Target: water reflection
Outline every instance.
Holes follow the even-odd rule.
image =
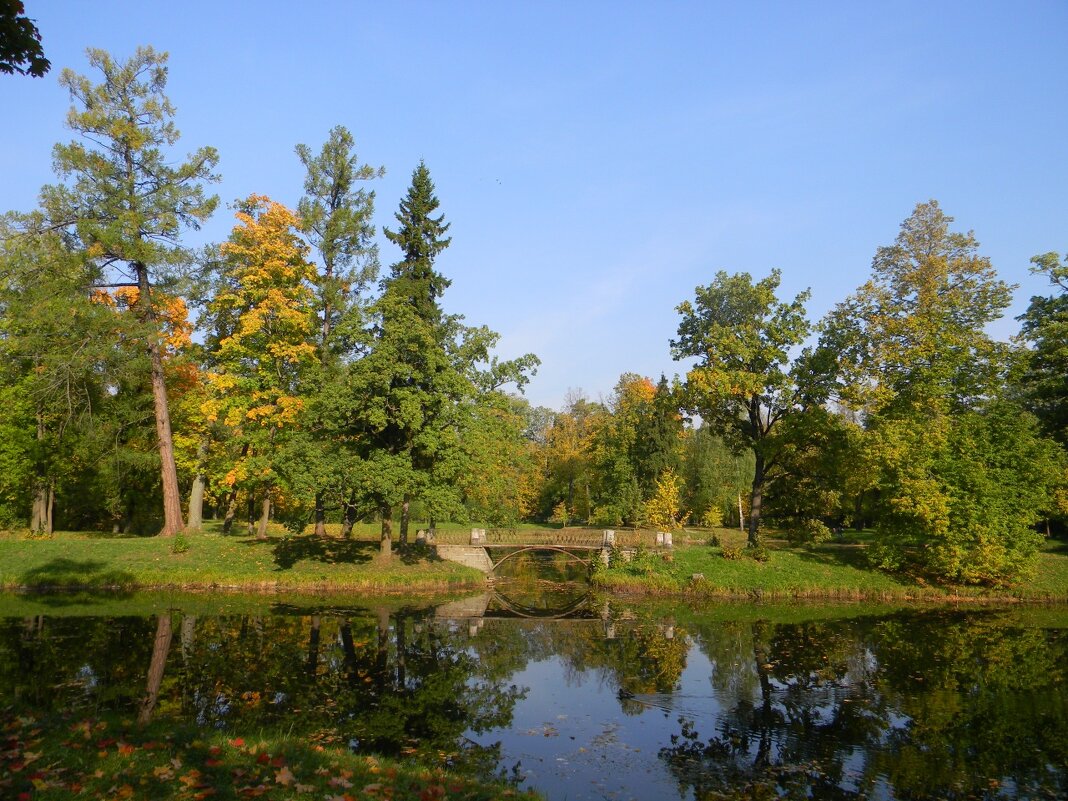
[[[552,798],[1037,798],[1065,796],[1068,759],[1068,712],[1065,683],[1068,666],[1068,611],[1044,612],[1041,621],[1026,611],[907,611],[862,615],[846,607],[838,617],[822,609],[810,619],[791,609],[789,622],[766,610],[720,608],[703,615],[686,608],[650,610],[549,593],[533,600],[509,584],[495,594],[432,608],[385,609],[281,607],[270,614],[192,615],[177,609],[153,617],[12,617],[0,621],[0,708],[32,710],[39,714],[127,714],[143,721],[164,719],[239,732],[284,730],[313,742],[348,744],[356,750],[448,763],[478,776],[513,769]]]

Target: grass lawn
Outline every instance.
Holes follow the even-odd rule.
[[[432,552],[416,548],[385,561],[378,555],[378,541],[362,535],[346,541],[334,536],[290,535],[278,528],[263,542],[243,534],[225,536],[209,527],[205,532],[183,535],[188,549],[180,553],[173,552],[176,539],[62,532],[49,539],[28,539],[17,536],[0,537],[0,589],[25,588],[219,588],[253,590],[349,590],[365,592],[438,592],[483,586],[485,578],[480,572],[437,558]]]
[[[258,541],[242,533],[225,536],[210,522],[204,532],[184,535],[187,551],[174,553],[175,539],[64,532],[44,540],[0,534],[0,589],[39,588],[138,589],[224,589],[281,592],[356,592],[366,594],[433,594],[485,588],[484,574],[437,557],[432,549],[416,546],[385,561],[378,554],[378,527],[373,524],[359,524],[347,541],[328,528],[328,536],[294,535],[273,526],[267,541]],[[1039,556],[1034,574],[1013,587],[997,589],[930,585],[911,577],[890,574],[868,568],[864,556],[864,536],[810,547],[795,547],[771,534],[767,539],[769,559],[760,563],[742,553],[746,535],[736,530],[717,529],[720,546],[707,545],[711,531],[691,530],[675,533],[675,547],[667,553],[650,549],[634,561],[595,572],[593,585],[612,593],[719,598],[882,600],[984,600],[994,598],[1039,601],[1068,601],[1068,543],[1048,540]],[[472,524],[438,527],[440,542],[466,542]],[[491,539],[524,541],[546,526],[524,526],[519,529],[493,533]],[[652,542],[652,532],[617,532],[617,543]],[[596,530],[566,529],[558,534],[579,539],[600,536]],[[740,553],[737,559],[723,556],[732,549]]]
[[[723,552],[743,549],[746,535],[734,530],[716,530],[721,546],[706,545],[711,532],[684,532],[674,538],[681,546],[668,554],[651,552],[633,562],[619,564],[595,574],[594,583],[607,590],[621,593],[733,597],[896,600],[924,599],[933,600],[957,599],[966,600],[1006,599],[1042,601],[1068,601],[1068,544],[1048,540],[1039,556],[1034,574],[1013,587],[997,589],[933,585],[905,576],[898,576],[871,569],[866,563],[862,544],[826,543],[811,547],[795,547],[772,537],[767,540],[769,559],[762,563],[744,555],[729,560]]]

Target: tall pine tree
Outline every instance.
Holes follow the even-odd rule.
[[[75,104],[68,115],[67,123],[81,139],[55,148],[53,157],[59,175],[69,179],[69,185],[45,187],[41,197],[54,225],[66,227],[96,263],[101,284],[134,286],[138,289],[135,312],[143,324],[142,342],[150,357],[150,373],[163,492],[164,522],[161,534],[172,535],[183,528],[157,309],[152,286],[189,259],[179,240],[183,228],[196,228],[212,214],[218,199],[204,194],[203,183],[215,180],[216,152],[212,147],[202,148],[175,165],[168,151],[180,137],[173,122],[174,110],[165,93],[168,55],[143,46],[127,62],[116,61],[104,50],[89,49],[89,63],[103,74],[100,84],[66,69],[60,78]]]

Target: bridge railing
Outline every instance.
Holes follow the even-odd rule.
[[[485,531],[485,541],[487,545],[514,545],[601,546],[604,541],[604,530],[588,528],[543,529],[487,529]],[[656,543],[656,532],[648,530],[615,529],[614,542],[617,547],[635,547],[639,545],[654,547]],[[435,542],[445,544],[470,544],[472,532],[468,529],[461,530],[435,531]]]

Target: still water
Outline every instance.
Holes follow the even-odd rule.
[[[245,732],[282,730],[314,742],[346,744],[356,751],[438,761],[476,775],[505,774],[553,799],[831,798],[835,799],[1068,798],[1068,608],[881,608],[860,606],[626,605],[576,594],[543,591],[526,597],[493,595],[441,603],[391,601],[378,607],[335,599],[176,598],[131,600],[5,599],[0,626],[0,714],[29,710],[39,716],[119,714]]]

